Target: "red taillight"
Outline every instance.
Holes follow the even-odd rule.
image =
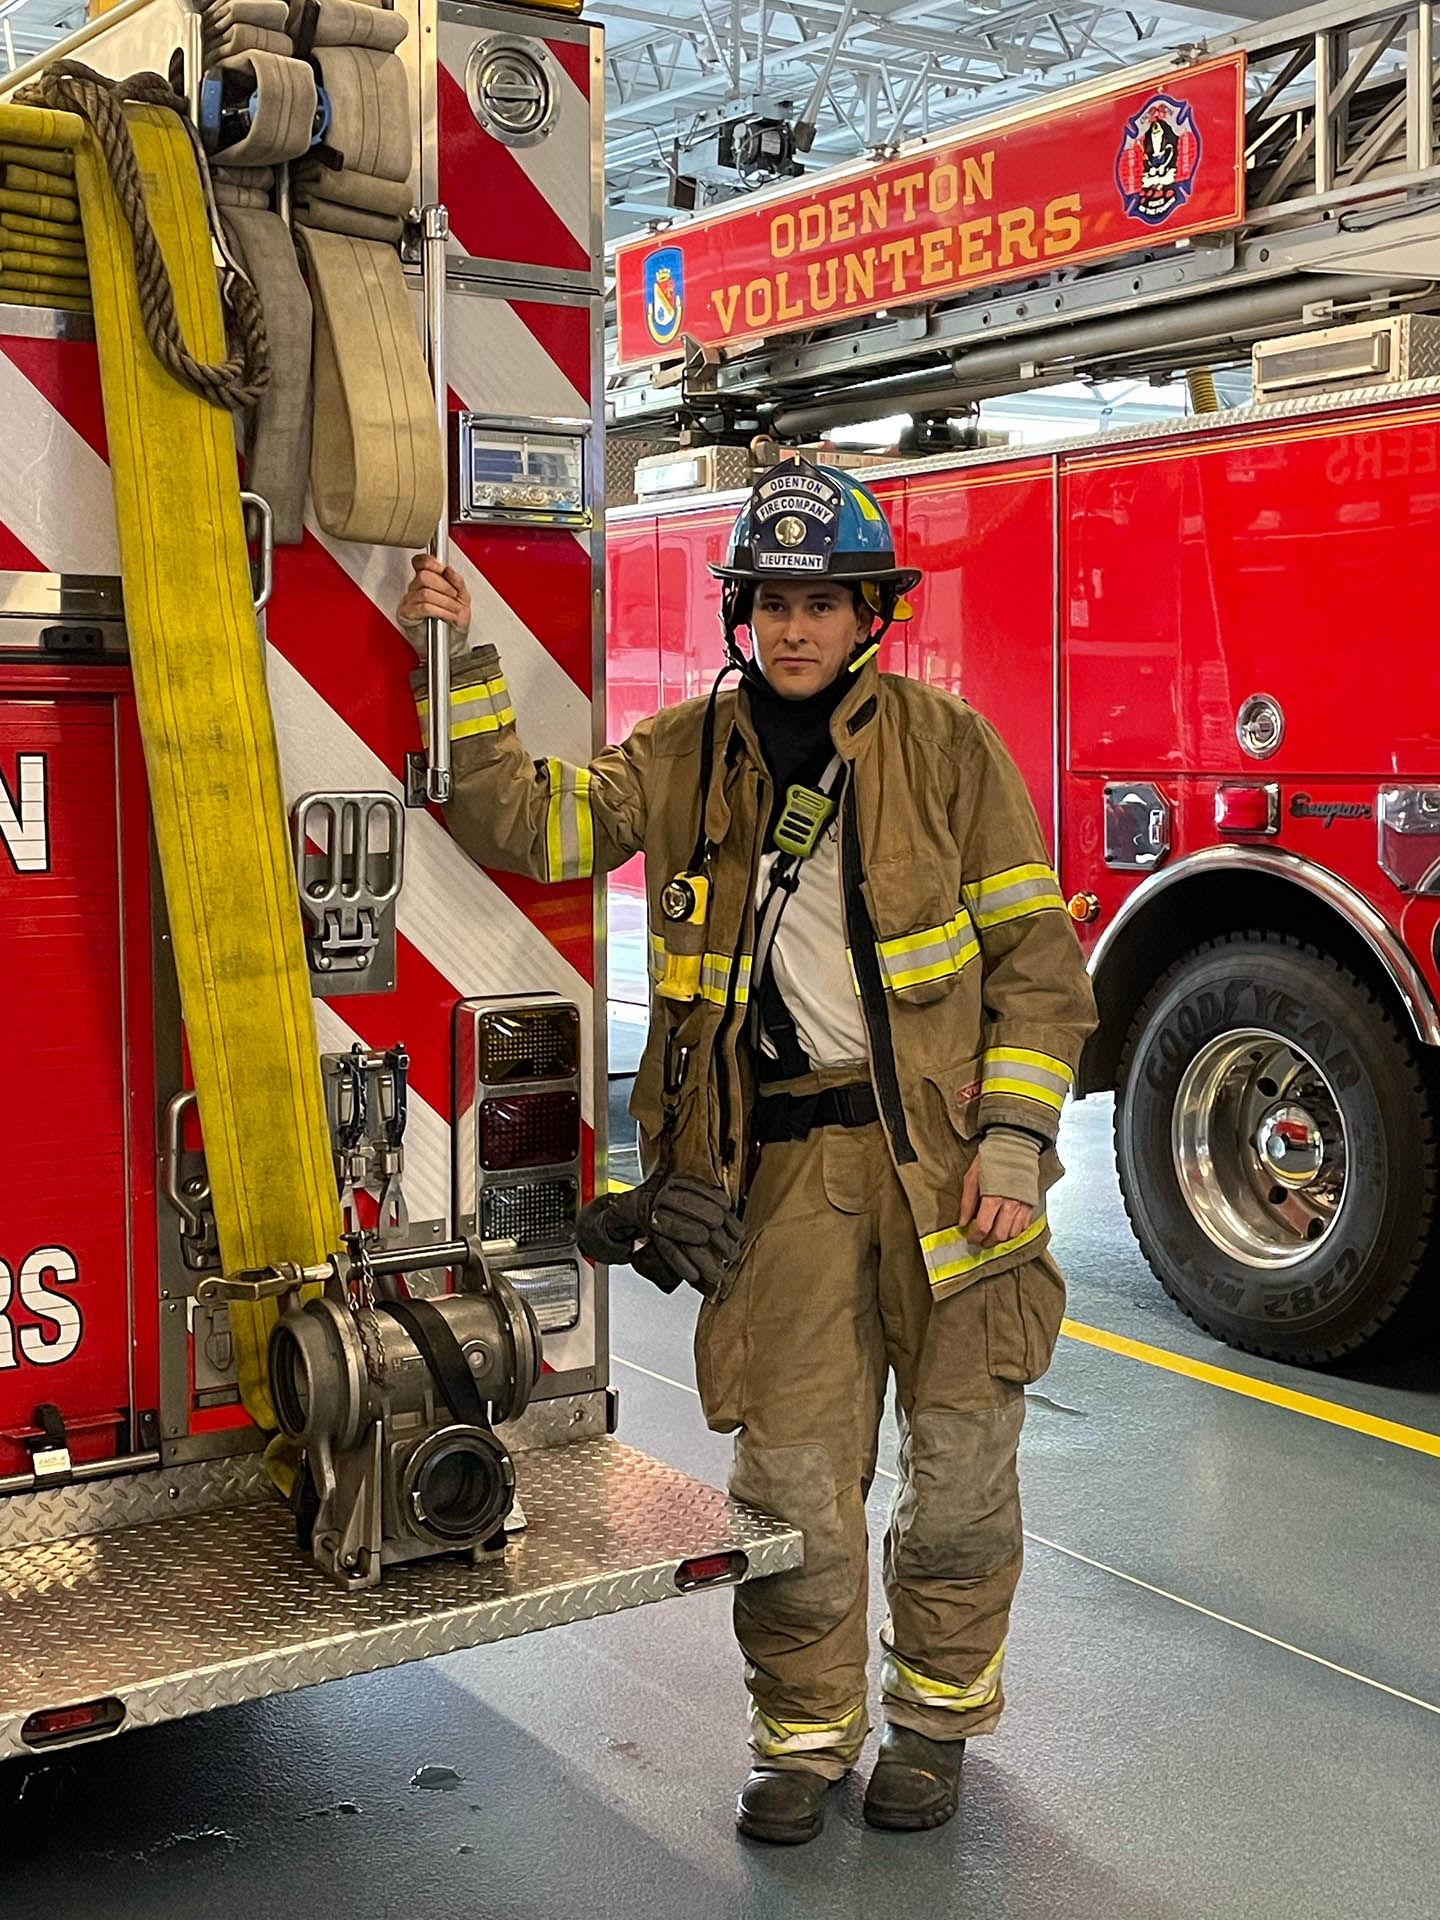
[[[737,1583],[743,1579],[748,1568],[748,1558],[743,1551],[734,1550],[686,1559],[676,1570],[675,1578],[677,1589],[689,1591],[706,1586]]]
[[[479,1160],[486,1172],[564,1164],[578,1159],[580,1148],[580,1108],[578,1096],[571,1092],[550,1092],[525,1095],[498,1095],[485,1099],[479,1107]]]
[[[24,1744],[36,1749],[111,1732],[119,1727],[125,1716],[125,1706],[117,1699],[108,1697],[76,1705],[37,1710],[22,1723],[20,1738]]]
[[[1275,783],[1260,784],[1229,784],[1218,787],[1215,794],[1214,809],[1215,828],[1220,832],[1238,834],[1273,834],[1278,831],[1280,818],[1279,789]]]

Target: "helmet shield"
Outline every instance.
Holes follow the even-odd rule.
[[[815,578],[829,574],[845,499],[842,488],[816,468],[798,462],[775,469],[756,485],[749,505],[746,530],[749,563],[755,579],[784,577]]]
[[[770,470],[756,484],[733,529],[725,562],[710,569],[722,581],[753,586],[767,579],[797,581],[826,578],[856,584],[870,582],[904,592],[921,578],[919,570],[897,567],[891,530],[883,509],[869,489],[843,470],[795,458]]]

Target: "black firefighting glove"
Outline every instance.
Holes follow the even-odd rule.
[[[599,1196],[582,1210],[578,1225],[579,1244],[588,1258],[613,1264],[629,1264],[667,1294],[687,1282],[708,1298],[724,1299],[734,1281],[744,1233],[722,1190],[685,1175],[663,1175],[657,1172],[629,1193]]]
[[[685,1175],[672,1175],[661,1187],[651,1208],[649,1242],[662,1256],[667,1266],[708,1299],[724,1300],[735,1280],[743,1244],[743,1228],[722,1189]]]

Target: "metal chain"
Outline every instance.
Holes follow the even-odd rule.
[[[120,81],[109,80],[78,61],[64,60],[53,63],[32,83],[15,94],[17,103],[75,113],[93,128],[122,211],[132,233],[140,309],[148,340],[160,363],[204,397],[235,413],[254,406],[269,383],[269,354],[261,305],[252,283],[238,271],[226,276],[226,332],[231,351],[224,363],[206,364],[193,358],[180,327],[169,270],[149,218],[140,171],[123,105],[131,101],[174,111],[188,125],[186,103],[160,75],[148,71]]]

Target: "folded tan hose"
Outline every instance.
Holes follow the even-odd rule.
[[[443,468],[434,404],[399,258],[392,247],[345,235],[300,228],[296,235],[308,261],[314,312],[314,434],[311,459],[311,490],[318,522],[331,536],[367,543],[418,547],[429,541],[444,506]]]

